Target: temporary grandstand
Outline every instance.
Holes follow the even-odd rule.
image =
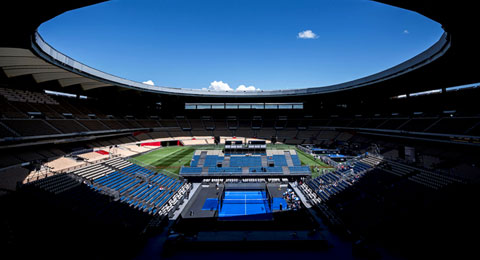
[[[226,154],[219,150],[196,150],[189,167],[183,166],[180,173],[185,178],[190,179],[194,177],[207,178],[223,176],[224,177],[243,177],[248,178],[254,175],[275,178],[273,177],[307,176],[311,174],[309,166],[302,166],[299,158],[294,150],[264,150],[264,153],[256,154]]]

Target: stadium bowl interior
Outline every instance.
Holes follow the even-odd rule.
[[[36,31],[41,24],[65,12],[103,2],[98,0],[32,1],[19,0],[2,3],[0,53],[0,196],[2,210],[0,218],[2,252],[20,257],[79,258],[130,258],[249,257],[404,258],[452,256],[459,258],[474,253],[474,237],[478,232],[478,214],[474,207],[479,191],[480,112],[478,106],[480,74],[473,62],[480,60],[475,3],[471,1],[442,2],[430,0],[408,1],[382,0],[378,2],[416,12],[441,24],[445,33],[429,49],[398,65],[373,75],[336,85],[299,89],[246,92],[223,92],[151,86],[112,75],[81,63],[54,49]]]

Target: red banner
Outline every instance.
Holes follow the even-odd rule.
[[[161,146],[161,142],[149,142],[147,143],[141,143],[141,146]]]

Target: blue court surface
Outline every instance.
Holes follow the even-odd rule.
[[[281,198],[273,198],[272,206],[272,210],[280,210],[280,205],[282,205],[282,210],[287,210],[287,203],[285,199]]]
[[[207,198],[202,208],[202,210],[216,210],[218,205],[218,199],[216,198]]]
[[[267,197],[266,193],[263,191],[226,191],[223,201],[223,204],[218,215],[221,218],[227,218],[245,216],[250,216],[257,215],[260,219],[264,219],[266,215],[271,213],[271,211]]]

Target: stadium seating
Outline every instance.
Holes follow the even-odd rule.
[[[9,118],[27,118],[27,115],[17,108],[11,104],[2,97],[0,97],[0,114],[2,117]]]
[[[274,165],[277,166],[288,166],[287,163],[287,162],[284,155],[273,155],[272,158],[273,156]]]
[[[451,118],[443,118],[431,126],[426,131],[434,133],[442,133],[461,134],[465,134],[468,130],[474,126],[479,122],[479,118],[475,117],[453,117]]]
[[[292,161],[294,166],[301,166],[301,162],[298,156],[299,155],[291,155]]]
[[[251,157],[243,156],[231,156],[230,161],[230,166],[233,167],[261,167],[262,165],[260,156],[249,156]]]
[[[137,120],[137,122],[141,127],[152,128],[156,127],[160,127],[160,123],[159,125],[158,121],[154,120]]]
[[[197,167],[198,162],[200,157],[199,155],[194,155],[191,162],[190,166],[193,167]]]
[[[4,96],[8,101],[21,102],[37,103],[48,104],[58,104],[58,102],[50,96],[44,93],[27,91],[23,90],[6,88],[0,88],[0,95]]]
[[[404,124],[399,128],[401,130],[417,132],[422,132],[428,127],[435,123],[435,122],[439,120],[437,117],[433,117],[435,118],[414,118],[410,120]]]
[[[16,134],[10,130],[6,127],[5,127],[0,124],[0,138],[7,137],[11,137],[16,136]]]
[[[217,165],[217,163],[221,163],[224,159],[225,158],[220,156],[214,155],[208,155],[205,157],[205,161],[203,165],[205,167],[216,167]],[[231,166],[235,166],[233,165],[231,164]]]
[[[93,131],[112,130],[98,120],[94,119],[90,120],[77,120],[77,121],[90,130]]]
[[[47,122],[57,129],[64,133],[68,133],[83,132],[89,131],[89,129],[84,126],[80,124],[75,120],[47,120]]]
[[[22,136],[29,136],[50,135],[61,134],[61,132],[53,128],[49,125],[43,120],[37,119],[25,119],[23,120],[19,119],[14,120],[2,120],[1,122],[9,127]]]
[[[50,105],[41,103],[29,103],[28,106],[36,111],[41,112],[46,118],[53,119],[62,119],[63,117],[62,115],[57,112],[54,108],[55,106]],[[16,106],[18,107],[18,103]]]
[[[101,122],[107,126],[112,129],[123,129],[128,128],[122,124],[117,120],[101,120]]]
[[[393,118],[384,122],[380,127],[382,129],[390,129],[394,130],[397,129],[404,124],[410,119],[406,118]]]
[[[245,171],[243,168],[248,168],[248,173],[254,173],[281,174],[285,170],[281,167],[288,167],[286,156],[282,154],[283,155],[273,155],[266,158],[276,166],[270,167],[262,166],[262,156],[252,156],[228,155],[230,160],[230,165],[227,167],[217,167],[217,163],[222,162],[225,157],[214,155],[206,155],[204,165],[201,167],[198,167],[200,159],[200,155],[194,155],[189,167],[182,167],[180,174],[198,174],[202,173],[202,168],[207,166],[209,174],[222,174],[241,173]],[[291,173],[296,174],[306,174],[310,173],[309,167],[301,166],[301,163],[297,155],[291,155],[292,161]]]
[[[29,185],[35,186],[52,193],[57,194],[64,192],[72,188],[80,185],[80,183],[72,178],[71,178],[66,174],[58,174],[60,175],[55,175],[48,178],[45,178],[31,182],[30,183]]]
[[[92,101],[85,101],[62,97],[55,97],[42,93],[12,90],[8,92],[22,92],[22,98],[8,94],[0,96],[1,117],[5,119],[22,119],[26,121],[35,120],[39,127],[35,128],[30,127],[35,123],[23,122],[6,122],[5,124],[16,124],[11,127],[19,136],[29,136],[52,135],[59,131],[61,133],[71,133],[91,131],[150,128],[170,127],[164,132],[157,132],[145,139],[182,136],[253,136],[269,139],[273,136],[277,136],[279,141],[283,141],[292,144],[312,143],[321,144],[327,144],[331,141],[348,141],[353,136],[347,132],[340,132],[322,129],[314,130],[310,129],[304,130],[298,130],[294,128],[274,129],[274,120],[270,127],[267,118],[259,129],[252,130],[246,120],[240,120],[239,128],[235,130],[228,130],[226,121],[222,119],[216,120],[215,130],[205,130],[203,122],[199,119],[182,119],[194,125],[194,133],[180,130],[177,120],[173,119],[156,120],[152,119],[122,119],[123,115],[105,117],[106,112],[96,108],[99,104],[92,105]],[[320,126],[366,128],[436,133],[468,135],[470,134],[477,135],[480,124],[480,117],[436,117],[414,118],[402,117],[339,119],[314,119],[307,123],[297,122],[299,119],[288,119],[286,125],[294,126],[300,123],[314,127]],[[34,119],[26,119],[28,112],[34,112],[40,114]],[[38,124],[39,118],[43,118],[47,120]]]
[[[94,180],[111,173],[115,172],[115,170],[113,170],[101,164],[97,164],[90,166],[89,166],[75,171],[72,173],[88,180]]]
[[[171,210],[175,204],[179,199],[178,195],[179,191],[185,192],[187,188],[183,187],[185,183],[137,165],[120,158],[110,159],[110,160],[74,171],[73,174],[87,180],[91,181],[90,187],[96,191],[111,194],[118,194],[122,202],[126,203],[132,207],[151,214],[169,214],[167,208]],[[187,169],[196,169],[194,168],[184,168]]]
[[[200,174],[202,172],[202,168],[200,167],[182,167],[180,171],[180,174]]]
[[[364,128],[377,128],[384,123],[384,122],[389,119],[379,118],[380,119],[372,118],[374,119],[367,120],[367,122],[361,127]]]
[[[249,169],[249,173],[260,173],[273,174],[282,174],[283,172],[283,171],[282,167],[275,166],[277,167],[250,167]]]
[[[242,173],[242,168],[238,167],[211,167],[208,169],[208,173],[213,173],[217,174],[226,173]]]
[[[358,161],[355,161],[352,166],[347,168],[324,174],[314,179],[307,181],[307,184],[312,192],[313,192],[317,195],[308,194],[307,192],[306,196],[314,197],[313,198],[312,202],[319,203],[322,201],[327,201],[332,196],[339,193],[347,188],[360,177],[364,175],[366,171],[373,169],[372,165],[370,163],[374,164],[371,159],[367,157]],[[309,190],[303,187],[302,191],[307,191]]]
[[[291,166],[293,167],[288,167],[291,174],[292,173],[297,173],[297,174],[301,173],[305,173],[307,174],[311,172],[309,167],[307,166]]]

